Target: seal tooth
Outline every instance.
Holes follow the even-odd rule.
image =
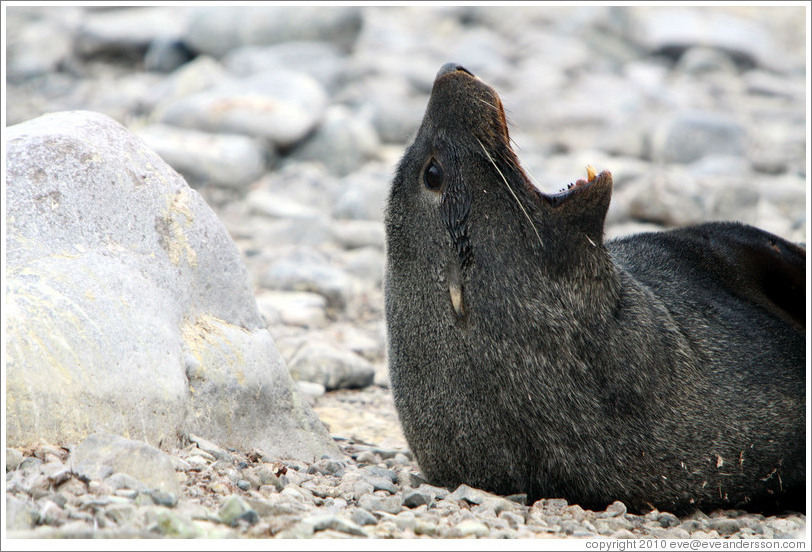
[[[463,308],[463,302],[462,291],[460,286],[455,284],[451,284],[449,288],[450,295],[453,307],[457,316],[462,317],[464,313]]]
[[[587,164],[586,167],[588,177],[588,181],[592,181],[595,177],[596,176],[596,172],[595,168],[591,165]]]

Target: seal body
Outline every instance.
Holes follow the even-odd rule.
[[[603,226],[613,187],[610,173],[591,174],[558,195],[542,194],[529,182],[510,146],[504,109],[495,91],[463,68],[449,63],[439,71],[422,125],[402,159],[393,180],[386,213],[387,259],[385,294],[391,385],[401,425],[422,470],[433,484],[452,487],[462,483],[502,494],[527,493],[529,501],[544,497],[562,497],[585,508],[600,509],[618,499],[637,512],[655,508],[677,512],[724,507],[801,508],[805,491],[805,250],[774,235],[737,223],[714,223],[603,242]]]

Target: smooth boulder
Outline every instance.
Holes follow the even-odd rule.
[[[7,396],[7,438],[9,446],[25,446],[40,441],[72,443],[98,431],[113,433],[164,447],[177,445],[178,436],[193,432],[226,447],[255,448],[280,457],[309,458],[338,453],[321,422],[299,394],[280,355],[259,314],[246,269],[227,231],[197,192],[131,132],[105,115],[89,112],[59,112],[7,128]]]

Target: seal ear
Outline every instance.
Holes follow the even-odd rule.
[[[613,184],[611,173],[604,171],[588,182],[580,180],[569,191],[552,197],[555,210],[576,232],[584,232],[594,246],[602,242],[605,218],[610,203]]]

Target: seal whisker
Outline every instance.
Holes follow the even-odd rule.
[[[540,245],[543,247],[543,243],[536,227],[528,213],[515,193],[509,184],[507,180],[492,157],[478,137],[476,139],[489,161],[493,166],[501,177],[507,188],[515,200],[532,227],[536,235]]]
[[[477,98],[480,102],[492,108],[497,111],[498,111],[498,107],[480,98]]]

